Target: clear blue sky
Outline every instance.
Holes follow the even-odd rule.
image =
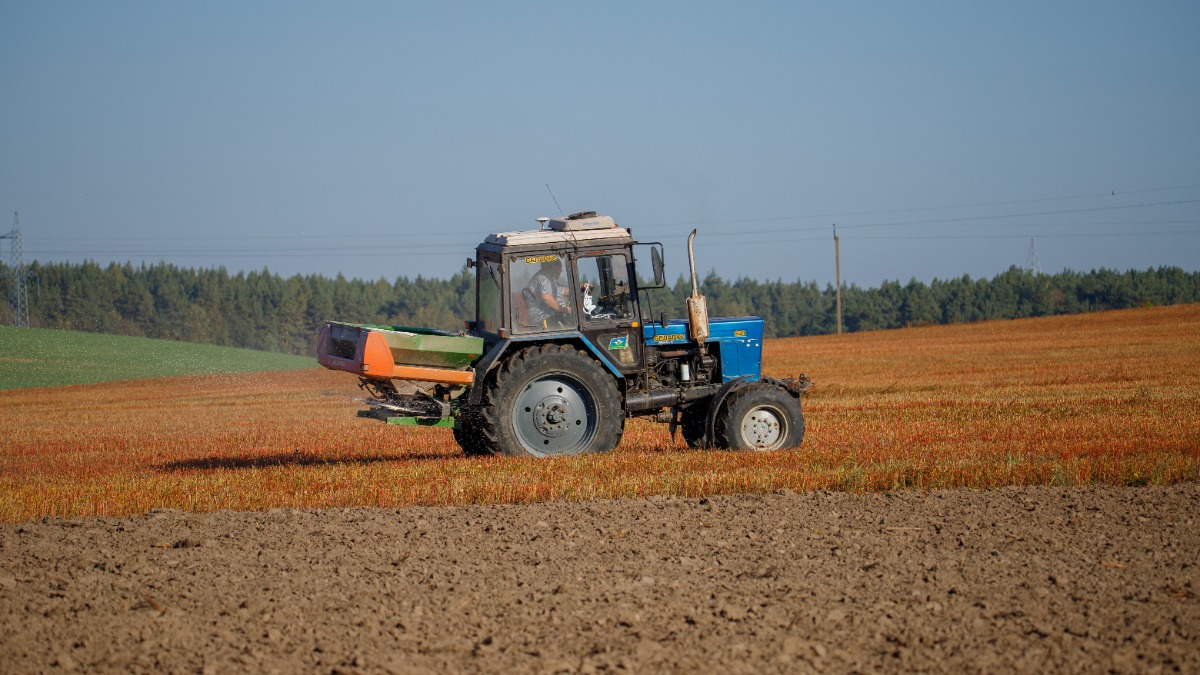
[[[129,260],[369,278],[453,274],[487,232],[535,227],[534,217],[557,215],[547,182],[566,212],[588,209],[612,215],[640,239],[664,241],[670,276],[686,272],[684,235],[696,226],[698,267],[732,277],[833,282],[832,223],[839,224],[843,279],[871,287],[886,279],[987,276],[1027,262],[1032,236],[1044,270],[1200,265],[1200,2],[573,3],[237,2],[0,2],[0,232],[20,211],[27,260]]]

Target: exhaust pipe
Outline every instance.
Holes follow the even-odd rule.
[[[694,229],[688,237],[688,253],[692,285],[692,295],[686,301],[688,313],[690,335],[698,344],[703,344],[709,335],[709,324],[705,297],[699,295],[693,248],[693,240],[698,232]]]

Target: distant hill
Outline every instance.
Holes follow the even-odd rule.
[[[145,338],[51,329],[0,327],[0,389],[26,388],[184,375],[300,369],[317,366],[315,359],[272,352]]]

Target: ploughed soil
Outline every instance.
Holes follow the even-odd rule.
[[[507,506],[194,513],[161,510],[133,518],[59,519],[0,525],[0,671],[324,672],[909,671],[1200,672],[1200,484],[1168,487],[919,492],[888,494],[784,493],[688,499],[669,498]]]

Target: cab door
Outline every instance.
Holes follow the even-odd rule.
[[[581,331],[622,373],[631,374],[640,370],[643,357],[636,312],[634,289],[630,281],[630,260],[625,252],[604,251],[591,253],[580,253],[575,258],[577,304]]]

